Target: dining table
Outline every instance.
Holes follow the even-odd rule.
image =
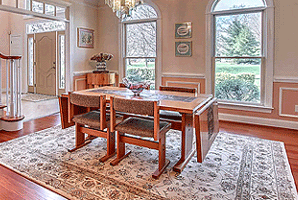
[[[218,120],[217,112],[214,112],[213,106],[215,105],[216,101],[212,94],[194,94],[182,92],[165,91],[155,90],[145,90],[137,96],[133,92],[126,88],[107,86],[79,91],[74,92],[82,95],[95,96],[105,95],[108,104],[111,96],[131,99],[154,100],[159,101],[160,110],[179,112],[182,116],[182,124],[183,130],[181,130],[181,155],[179,161],[174,165],[173,170],[180,173],[185,167],[196,151],[198,151],[197,155],[206,156],[206,151],[201,153],[204,149],[208,151],[211,145],[210,142],[206,144],[201,141],[206,135],[210,138],[210,130],[216,133],[212,127],[210,129],[210,124],[214,126],[214,123],[208,122],[211,110],[215,116],[211,117],[212,120]],[[67,128],[73,125],[73,123],[69,117],[69,101],[68,94],[62,94],[59,99],[62,128]],[[76,107],[73,114],[80,114],[88,111],[88,108],[84,108]],[[197,142],[202,147],[195,146]],[[202,158],[198,157],[198,161],[202,161]],[[198,124],[196,132],[194,128]],[[202,113],[203,119],[199,118]],[[197,138],[196,142],[195,141],[195,134]],[[201,130],[204,130],[204,135]],[[219,127],[216,124],[215,127]]]

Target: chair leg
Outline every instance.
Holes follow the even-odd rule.
[[[131,152],[132,151],[130,151],[126,153],[125,152],[125,143],[121,141],[121,136],[124,134],[119,132],[117,134],[117,158],[110,163],[113,166],[117,165],[120,161],[127,157]]]
[[[158,170],[157,170],[152,174],[152,178],[156,179],[160,178],[159,177],[163,172],[169,164],[170,163],[169,160],[166,160],[166,138],[164,133],[159,140],[159,166]]]
[[[107,129],[107,155],[101,158],[100,161],[103,162],[107,161],[108,159],[112,157],[116,154],[115,149],[115,132],[111,132],[109,131],[111,130]]]
[[[67,150],[70,152],[72,152],[90,143],[92,141],[85,141],[85,134],[81,132],[80,131],[80,125],[76,123],[75,125],[76,133],[76,139],[75,144],[76,142],[75,146],[76,144],[75,148]]]

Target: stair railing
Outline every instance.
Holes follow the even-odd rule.
[[[2,69],[1,63],[1,59],[3,59],[6,63],[6,104],[7,108],[5,116],[2,116],[2,120],[12,121],[16,121],[21,120],[25,117],[22,116],[21,109],[21,70],[20,65],[22,56],[6,56],[0,53],[0,69]],[[2,83],[0,80],[0,102],[2,99],[1,100],[2,91]],[[0,70],[0,77],[2,77],[1,71],[3,70]]]

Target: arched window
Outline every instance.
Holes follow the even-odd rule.
[[[208,91],[213,93],[223,104],[254,105],[266,107],[272,107],[273,63],[273,28],[268,25],[273,22],[273,7],[268,6],[267,2],[260,0],[218,0],[212,2],[209,8],[207,22],[209,29],[207,42],[210,48],[207,47],[207,67],[210,74],[208,83],[210,87]]]
[[[122,27],[123,51],[122,53],[123,57],[124,75],[130,80],[135,82],[150,81],[151,83],[151,88],[155,88],[155,73],[156,69],[157,47],[157,21],[158,17],[157,13],[153,7],[147,4],[143,4],[138,6],[132,11],[130,16],[124,16],[122,19]]]

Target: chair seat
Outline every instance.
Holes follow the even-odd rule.
[[[182,116],[179,112],[171,111],[164,110],[160,110],[160,118],[175,120],[179,120],[180,121],[182,120]]]
[[[100,127],[100,112],[96,111],[92,111],[84,114],[76,115],[75,115],[73,119],[74,122],[80,124],[86,125],[91,127],[94,128],[99,129]],[[110,121],[110,116],[108,113],[106,116],[106,120],[109,121]]]
[[[122,122],[115,126],[115,130],[120,132],[123,133],[127,133],[127,134],[139,136],[144,137],[154,137],[154,122],[153,120],[138,118],[133,117],[129,117]],[[160,121],[160,130],[165,128],[169,128],[171,125],[170,123],[162,121]]]
[[[75,115],[73,119],[74,122],[80,124],[86,125],[92,128],[99,129],[100,129],[100,112],[98,111],[92,111],[84,114],[76,115]],[[106,116],[107,127],[111,126],[110,125],[109,120],[110,122],[110,114],[107,113]],[[121,116],[117,115],[116,116],[116,120],[118,121]]]

